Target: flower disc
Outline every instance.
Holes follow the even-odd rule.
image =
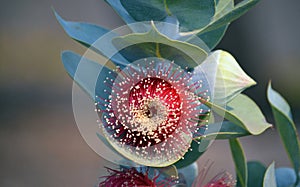
[[[206,95],[207,90],[203,90],[201,81],[193,81],[192,74],[182,69],[178,66],[171,62],[156,59],[151,61],[147,60],[139,61],[133,63],[122,70],[116,71],[118,75],[116,79],[105,82],[112,85],[112,90],[109,99],[105,101],[105,111],[101,110],[103,132],[112,146],[125,157],[139,164],[157,167],[161,167],[169,165],[180,159],[188,150],[193,139],[193,134],[199,130],[203,125],[201,116],[208,114],[202,108],[204,98],[208,98]],[[103,103],[96,103],[99,107]]]

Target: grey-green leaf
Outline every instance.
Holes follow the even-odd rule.
[[[138,0],[120,0],[120,1],[123,6],[131,16],[132,17],[136,20],[134,21],[151,21],[149,20],[158,21],[162,21],[168,14],[165,8],[163,0],[150,0],[146,1]]]
[[[203,40],[210,49],[212,49],[220,42],[224,35],[229,25],[229,23],[227,24],[214,30],[198,34],[197,36]],[[213,20],[215,20],[229,12],[233,9],[234,5],[234,4],[233,0],[221,0],[223,1],[218,1],[217,4],[215,14],[213,18]]]
[[[96,95],[104,99],[108,98],[108,97],[110,93],[111,87],[103,83],[106,78],[106,77],[111,78],[111,79],[116,77],[113,73],[108,73],[112,71],[107,68],[99,64],[81,56],[71,51],[64,51],[61,56],[65,69],[72,78],[81,88],[88,93],[90,97],[94,100],[96,99]],[[108,90],[105,93],[104,90]],[[100,72],[102,74],[99,76]]]
[[[207,46],[211,49],[215,48],[219,42],[220,42],[224,35],[228,27],[228,24],[217,29],[201,34],[196,35],[204,41]]]
[[[278,187],[291,187],[295,185],[296,181],[296,175],[294,169],[290,168],[279,168],[275,169],[276,182]],[[299,183],[297,187],[300,187],[300,185]],[[299,172],[298,176],[300,174]]]
[[[200,134],[203,138],[208,139],[215,139],[213,138],[220,139],[228,139],[240,137],[250,135],[250,134],[248,131],[241,127],[229,121],[225,121],[221,123],[223,124],[217,123],[208,124],[207,128],[202,134],[200,131]]]
[[[271,106],[275,121],[276,127],[280,135],[282,141],[287,152],[289,158],[294,168],[297,177],[297,181],[299,181],[299,177],[298,174],[300,166],[300,145],[298,136],[296,128],[292,118],[291,110],[289,105],[286,101],[279,93],[272,89],[271,84],[271,82],[268,87],[267,96],[268,96],[268,100]]]
[[[264,178],[263,187],[277,187],[276,183],[275,172],[275,163],[273,162],[268,168],[265,174]]]
[[[153,57],[161,57],[173,61],[177,64],[183,68],[193,68],[199,64],[207,57],[207,53],[202,49],[195,45],[194,45],[176,40],[173,40],[164,35],[159,32],[152,22],[152,26],[149,32],[143,33],[135,33],[126,35],[121,37],[117,37],[113,39],[113,43],[122,54],[130,61],[134,61],[142,58]]]
[[[111,33],[107,36],[111,37],[116,37],[117,35],[104,28],[98,26],[93,24],[76,22],[66,21],[61,17],[59,16],[57,12],[54,11],[56,18],[63,28],[68,35],[73,39],[77,41],[87,47],[89,47],[98,53],[105,56],[118,65],[125,66],[129,63],[127,60],[118,53],[112,56],[108,56],[106,51],[103,51],[103,49],[99,48],[100,46],[93,45],[98,39],[102,37],[108,33]],[[108,47],[115,47],[112,45]],[[104,48],[102,45],[102,48],[106,49],[104,45]]]
[[[60,16],[59,16],[57,12],[54,11],[56,18],[61,25],[65,31],[70,37],[88,47],[90,47],[95,41],[108,32],[109,32],[109,30],[98,26],[93,24],[76,22],[66,21]]]
[[[237,177],[240,183],[241,187],[246,187],[247,185],[248,176],[247,169],[246,159],[244,154],[242,146],[239,141],[238,139],[230,139],[229,142],[233,159],[235,166]]]
[[[266,130],[268,128],[272,126],[271,124],[267,123],[265,118],[261,111],[254,101],[252,100],[247,96],[243,94],[238,95],[238,96],[228,103],[226,109],[223,108],[217,105],[213,105],[212,103],[206,102],[206,105],[211,106],[213,111],[217,113],[217,114],[224,115],[225,113],[225,118],[235,124],[245,129],[250,133],[254,135],[256,135],[260,134]]]
[[[248,187],[259,187],[263,186],[264,175],[266,170],[266,168],[262,163],[254,161],[249,161],[251,162],[247,162],[248,176]]]
[[[214,0],[150,0],[146,1],[142,0],[121,0],[121,2],[124,7],[130,15],[132,17],[137,21],[151,21],[149,20],[158,21],[162,21],[168,16],[176,16],[179,21],[180,25],[182,31],[191,31],[197,29],[203,28],[205,26],[210,22],[213,17],[215,13],[215,4]]]
[[[216,6],[215,8],[216,8],[215,14],[213,19],[215,20],[229,12],[232,11],[233,7],[234,9],[234,0],[221,0],[223,1],[219,1]]]
[[[122,5],[120,1],[118,0],[105,0],[120,16],[127,24],[134,23],[135,21],[128,13]]]
[[[198,167],[197,162],[196,162],[192,163],[192,164],[182,168],[178,169],[178,174],[184,177],[184,180],[186,184],[186,187],[191,187],[193,182],[198,175]]]
[[[203,33],[214,30],[223,26],[235,20],[244,14],[249,10],[260,1],[258,0],[243,0],[243,1],[239,3],[230,11],[226,12],[215,19],[212,20],[206,27],[195,32],[199,33]]]
[[[210,143],[210,140],[203,140],[205,139],[201,140],[200,139],[199,143],[195,141],[193,141],[191,145],[191,149],[184,155],[183,159],[182,159],[178,161],[174,164],[178,169],[181,168],[185,167],[193,163],[194,162],[203,154]]]

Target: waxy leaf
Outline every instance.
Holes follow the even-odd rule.
[[[128,25],[133,31],[138,31],[136,30],[141,28],[141,24],[137,26],[134,24],[130,24],[135,22],[135,21],[128,13],[119,0],[106,0],[106,1],[120,16]],[[210,49],[214,48],[220,41],[223,36],[224,35],[228,25],[210,32],[205,33],[203,34],[199,34],[198,37],[201,38]],[[180,38],[182,37],[179,32],[179,28],[174,29],[170,27],[170,24],[168,27],[166,26],[162,28],[158,27],[158,29],[160,32],[173,39],[177,39],[182,41]],[[227,0],[224,1],[226,2],[222,1],[217,5],[216,10],[214,17],[219,15],[221,13],[228,9],[229,6],[233,6],[232,0],[229,1]],[[173,24],[177,26],[179,26],[179,22],[175,16],[167,16],[162,20],[159,21]],[[162,32],[162,29],[166,29],[166,28],[173,31],[171,32]],[[187,43],[190,40],[186,40]],[[153,19],[148,19],[151,20],[155,20]]]
[[[277,187],[276,183],[275,172],[275,163],[273,162],[267,169],[267,170],[264,177],[263,187]]]
[[[127,11],[137,22],[142,21],[151,21],[149,20],[157,21],[161,21],[168,16],[168,14],[164,4],[164,1],[160,0],[150,0],[146,1],[138,0],[120,0],[120,1],[123,6]]]
[[[135,21],[128,13],[121,3],[120,0],[105,0],[119,15],[127,24],[134,23]]]
[[[197,162],[196,162],[192,163],[192,164],[182,168],[178,169],[178,174],[184,178],[185,186],[187,187],[191,187],[193,183],[193,182],[198,175],[198,167]]]
[[[199,33],[197,34],[208,32],[219,28],[235,20],[244,14],[255,5],[260,1],[258,0],[243,0],[243,1],[239,3],[230,11],[223,12],[223,13],[216,17],[204,28],[194,31],[192,32],[195,33]]]
[[[266,130],[268,128],[272,126],[271,124],[267,123],[264,116],[259,108],[255,103],[255,102],[248,97],[248,96],[241,94],[240,94],[227,104],[226,109],[223,108],[217,105],[215,105],[209,102],[206,102],[206,106],[207,105],[213,108],[211,109],[218,114],[223,115],[225,114],[225,118],[230,121],[239,126],[245,129],[250,133],[254,135],[256,135],[260,134]]]
[[[174,164],[178,169],[181,168],[185,167],[192,164],[194,162],[204,153],[206,149],[209,145],[210,144],[210,140],[207,140],[204,139],[200,140],[198,141],[200,142],[192,141],[190,150],[186,153],[182,159],[178,161]]]
[[[244,90],[249,87],[257,83],[247,75],[241,68],[232,55],[225,51],[217,50],[212,53],[202,64],[196,67],[194,72],[195,76],[195,79],[200,79],[205,80],[205,75],[210,81],[211,85],[213,88],[213,102],[220,105],[224,105],[230,101],[238,95]],[[202,72],[207,72],[204,76]]]
[[[198,34],[197,36],[203,40],[207,46],[211,49],[215,48],[216,45],[220,42],[224,35],[229,25],[229,23],[227,24],[214,30],[207,32]],[[217,3],[215,15],[214,14],[213,20],[215,20],[224,15],[233,9],[234,5],[234,1],[232,0],[221,0],[223,1],[218,1]]]
[[[227,105],[227,112],[225,112],[225,118],[236,124],[244,126],[251,134],[256,135],[260,134],[268,128],[272,126],[271,124],[267,123],[264,116],[259,108],[254,101],[249,98],[248,96],[241,94],[240,94],[230,102]]]
[[[111,91],[111,87],[102,83],[105,81],[106,77],[113,79],[114,79],[116,75],[107,68],[106,67],[99,64],[81,56],[71,51],[64,51],[61,56],[63,64],[65,68],[65,69],[72,78],[83,90],[87,92],[90,97],[94,100],[96,100],[96,96],[106,99],[109,95]],[[105,93],[104,90],[108,90]],[[98,75],[101,73],[101,76]]]
[[[222,16],[231,11],[234,7],[234,0],[221,0],[223,1],[218,1],[215,8],[216,8],[215,14],[213,18],[214,20]]]
[[[202,134],[200,131],[200,135],[205,139],[228,139],[240,137],[250,135],[250,134],[248,131],[241,127],[229,121],[225,121],[221,123],[223,124],[217,123],[208,124],[207,128]]]
[[[182,31],[190,31],[202,28],[208,24],[211,20],[215,13],[215,4],[214,0],[150,0],[146,1],[142,0],[120,0],[123,6],[131,16],[137,21],[151,21],[149,20],[158,21],[162,21],[168,16],[175,16],[179,20],[180,26]]]
[[[228,27],[228,24],[217,29],[207,32],[206,32],[202,34],[198,34],[197,36],[202,39],[205,44],[211,49],[215,48],[216,46],[221,40],[225,34],[226,31]]]
[[[111,42],[112,38],[117,36],[117,35],[104,28],[91,24],[87,23],[83,23],[66,21],[63,19],[54,11],[56,17],[58,21],[61,25],[67,34],[73,39],[77,41],[87,47],[91,47],[91,49],[104,56],[108,58],[113,62],[118,65],[125,66],[129,63],[127,60],[118,53],[114,54],[111,54],[107,53],[109,47],[114,48],[113,44],[109,45]],[[106,45],[97,45],[97,41],[104,36],[106,36],[106,41]]]
[[[145,29],[149,28],[150,22],[145,20],[142,22],[136,22],[128,13],[121,3],[120,0],[105,0],[120,16],[127,24],[127,25],[132,31],[137,32],[141,32],[141,30],[145,30]],[[163,34],[173,39],[176,39],[181,36],[179,36],[179,23],[176,17],[174,16],[168,16],[156,25],[158,30]],[[154,19],[149,19],[152,20]]]
[[[249,161],[251,162],[247,162],[248,178],[248,187],[259,187],[263,186],[264,175],[266,171],[266,168],[262,163],[254,161]]]
[[[171,16],[166,14],[162,11],[162,16],[159,14],[154,14],[154,12],[150,12],[152,17],[150,19],[150,15],[145,15],[148,11],[148,6],[154,6],[151,8],[155,9],[156,3],[161,6],[164,2],[157,2],[153,4],[149,4],[152,2],[146,1],[141,2],[147,5],[147,11],[145,12],[141,12],[141,16],[146,18],[140,21],[149,21],[151,20],[165,22],[177,25],[184,24],[179,20],[177,21],[178,16],[174,15]],[[221,40],[224,35],[226,30],[227,30],[228,24],[227,25],[212,31],[200,34],[197,36],[212,50]],[[137,27],[133,24],[129,24],[135,22],[134,18],[130,15],[120,2],[119,0],[105,0],[121,17],[128,25],[134,32],[136,29],[140,29],[141,25]],[[217,4],[215,8],[215,13],[212,19],[216,19],[222,15],[232,10],[234,6],[233,0],[224,0],[222,1],[214,3]],[[163,32],[167,36],[173,39],[177,39],[183,41],[181,38],[185,38],[185,41],[190,43],[188,38],[185,33],[182,36],[178,29],[168,28],[173,32],[167,31],[169,32]],[[141,3],[137,1],[124,1],[125,6],[132,6],[136,3]],[[137,8],[134,8],[134,12],[139,11],[141,4],[139,4]],[[159,31],[161,32],[161,28],[157,26]],[[201,21],[203,21],[203,17],[201,17]],[[141,7],[142,10],[146,7]],[[179,11],[182,6],[177,10]],[[182,4],[188,4],[187,2]],[[195,26],[194,22],[192,26]],[[183,14],[187,17],[188,15]],[[212,3],[211,1],[207,3]]]
[[[290,187],[294,186],[296,182],[296,177],[297,179],[294,169],[290,168],[277,168],[276,170],[275,168],[275,172],[277,187]],[[300,187],[300,184],[299,184],[295,187]]]
[[[299,177],[298,174],[300,166],[300,145],[296,128],[292,118],[291,110],[289,105],[286,101],[279,93],[272,89],[271,84],[270,82],[268,88],[267,92],[268,100],[271,106],[272,110],[275,120],[276,127],[286,150],[289,158],[294,168],[296,176],[297,176],[297,182],[299,181]]]
[[[98,39],[105,34],[109,32],[109,30],[93,24],[77,22],[65,21],[62,17],[58,15],[58,13],[54,11],[56,18],[63,28],[68,35],[73,39],[79,42],[88,47],[89,47]]]
[[[179,65],[183,68],[193,68],[199,64],[207,57],[207,53],[202,49],[197,46],[184,42],[173,40],[158,32],[153,22],[152,27],[150,31],[145,33],[136,33],[130,34],[123,36],[114,38],[113,43],[124,57],[126,57],[129,61],[133,61],[149,57],[155,57],[164,58],[174,62]]]
[[[233,159],[235,166],[237,177],[239,181],[241,187],[246,187],[247,185],[248,178],[247,169],[246,159],[244,154],[242,146],[239,141],[238,139],[230,139],[229,142]]]

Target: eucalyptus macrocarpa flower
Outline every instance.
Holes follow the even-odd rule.
[[[96,50],[105,56],[113,62],[112,66],[107,62],[100,64],[69,51],[62,54],[63,63],[70,76],[89,94],[94,101],[99,118],[98,123],[100,130],[95,132],[105,146],[107,151],[112,151],[117,158],[104,157],[119,165],[129,165],[136,164],[154,167],[164,167],[172,165],[181,159],[185,159],[184,155],[190,150],[197,152],[197,148],[191,149],[192,140],[196,140],[205,133],[210,114],[210,106],[205,104],[208,102],[222,107],[247,87],[256,83],[246,75],[235,60],[229,53],[220,50],[209,53],[196,44],[189,43],[166,36],[163,31],[170,30],[175,27],[168,28],[166,24],[156,24],[152,22],[143,30],[122,36],[118,36],[115,32],[108,32],[91,44],[91,50]],[[66,22],[57,15],[58,19],[65,29],[70,29],[76,33],[71,22]],[[133,28],[145,28],[145,23],[136,23]],[[96,149],[97,143],[89,142],[88,144]],[[96,152],[102,156],[105,150]],[[218,114],[222,119],[224,114]],[[213,132],[217,134],[217,128]],[[90,136],[87,132],[85,135]]]
[[[123,168],[119,170],[108,168],[106,169],[109,173],[109,175],[107,176],[103,176],[104,180],[103,181],[99,183],[99,187],[133,187],[131,186],[140,187],[167,187],[176,184],[176,180],[172,178],[160,179],[161,180],[157,179],[160,177],[160,173],[154,174],[154,176],[150,176],[149,172],[149,168],[147,168],[139,172],[136,168],[132,167],[133,168]]]
[[[233,187],[236,185],[236,181],[233,177],[229,172],[225,171],[219,173],[215,176],[208,182],[205,185],[204,181],[207,177],[207,174],[209,170],[212,165],[212,163],[210,163],[202,168],[199,173],[197,177],[194,181],[192,185],[192,187]]]
[[[232,175],[227,172],[222,172],[218,174],[206,184],[202,187],[234,187],[236,183],[237,182],[233,179]],[[198,185],[193,186],[196,187],[198,187]]]
[[[201,80],[193,80],[193,74],[182,69],[172,62],[154,59],[156,60],[144,60],[128,66],[122,70],[111,72],[115,78],[114,80],[107,79],[102,83],[111,85],[111,93],[107,99],[99,98],[97,102],[95,103],[102,118],[102,125],[104,134],[114,148],[128,158],[135,161],[137,163],[149,166],[167,166],[182,158],[189,148],[194,134],[201,128],[205,126],[205,122],[202,119],[208,115],[209,111],[202,106],[209,98],[209,90],[204,88]]]
[[[98,186],[101,187],[133,187],[131,186],[140,187],[161,187],[182,186],[186,186],[186,184],[180,182],[182,179],[184,182],[184,175],[179,178],[171,177],[168,177],[159,172],[160,171],[155,169],[150,172],[150,167],[142,167],[138,168],[132,167],[122,167],[118,170],[116,169],[106,168],[109,174],[105,176],[100,177],[101,181]],[[206,181],[207,173],[211,165],[207,169],[207,167],[202,168],[197,177],[192,184],[192,187],[234,187],[236,183],[231,174],[227,172],[221,172],[214,177],[208,182],[204,184],[204,179]]]

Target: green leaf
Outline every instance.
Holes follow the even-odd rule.
[[[275,172],[274,161],[268,168],[265,174],[264,178],[263,187],[274,187],[278,186],[276,184]]]
[[[219,28],[235,20],[244,14],[255,5],[260,1],[258,0],[243,0],[243,1],[239,3],[230,11],[223,12],[223,13],[216,17],[204,28],[196,31],[193,32],[198,34],[208,32]]]
[[[213,0],[165,0],[165,5],[169,10],[171,14],[172,15],[176,16],[179,21],[181,29],[179,30],[184,31],[191,31],[197,29],[202,28],[208,24],[214,15],[215,13],[215,4]]]
[[[181,168],[185,167],[193,163],[194,162],[203,154],[210,143],[210,141],[208,140],[200,140],[199,143],[195,141],[192,142],[190,150],[186,153],[182,159],[178,161],[174,164],[178,169]]]
[[[259,108],[248,96],[241,94],[240,94],[230,102],[227,104],[226,109],[223,108],[217,105],[215,105],[209,102],[206,102],[206,106],[207,105],[213,108],[211,109],[218,114],[223,115],[225,114],[225,118],[235,124],[245,129],[250,133],[254,135],[256,135],[260,134],[266,130],[268,128],[272,126],[271,124],[267,123],[264,116]]]
[[[178,169],[178,173],[184,177],[184,182],[185,180],[186,187],[191,187],[193,182],[198,175],[198,167],[197,162],[196,162],[192,163],[192,164],[182,168]]]
[[[208,32],[206,32],[202,34],[198,34],[197,36],[202,39],[205,44],[211,49],[215,48],[216,46],[221,40],[225,34],[226,31],[228,27],[228,25],[226,25],[224,26],[219,28]]]
[[[108,98],[111,91],[111,87],[103,83],[107,77],[111,79],[114,79],[116,75],[107,68],[99,64],[81,56],[71,51],[64,51],[61,56],[63,64],[66,70],[71,77],[83,90],[87,92],[90,97],[94,100],[96,100],[96,95],[104,99]],[[108,92],[104,92],[105,89]],[[101,73],[101,76],[98,75]]]
[[[146,1],[142,0],[120,0],[123,6],[131,16],[137,21],[151,21],[149,20],[158,21],[162,21],[168,16],[173,16],[178,18],[180,24],[181,30],[185,31],[189,31],[202,28],[208,24],[211,20],[214,15],[215,11],[215,4],[214,0],[150,0]]]
[[[253,161],[249,161],[251,162],[247,162],[248,178],[248,187],[259,187],[263,186],[264,175],[266,170],[266,167],[262,164],[259,162]]]
[[[213,18],[215,20],[229,12],[234,8],[234,0],[223,0],[221,1],[220,1],[217,3],[215,14]]]
[[[278,187],[291,187],[295,186],[296,180],[296,175],[294,169],[290,168],[279,168],[275,169],[276,182]],[[299,183],[297,187],[299,187],[300,185]]]
[[[150,0],[146,1],[138,0],[129,0],[131,1],[125,0],[120,0],[120,1],[123,6],[131,16],[132,17],[137,21],[151,21],[149,20],[157,21],[161,21],[168,16],[163,0]]]
[[[95,41],[105,34],[109,32],[109,30],[98,26],[93,24],[76,22],[66,21],[60,16],[59,16],[57,12],[54,11],[56,18],[61,25],[65,31],[70,37],[88,47],[92,45]]]
[[[229,23],[227,24],[214,30],[212,30],[208,32],[198,34],[197,36],[203,40],[207,46],[211,49],[215,48],[216,45],[220,42],[224,35],[229,25]],[[215,15],[214,14],[213,20],[217,19],[233,9],[234,5],[234,4],[233,0],[222,0],[217,3]]]
[[[109,4],[119,15],[127,24],[134,23],[135,21],[128,13],[122,5],[120,1],[121,0],[105,0],[105,2]]]
[[[134,33],[119,37],[113,38],[113,44],[117,47],[121,54],[126,57],[129,61],[133,61],[144,58],[151,57],[156,57],[168,59],[174,62],[179,65],[183,68],[193,68],[199,64],[207,57],[207,53],[202,49],[194,45],[176,40],[173,40],[158,32],[154,24],[152,22],[152,27],[150,31],[145,33]]]
[[[131,17],[127,11],[123,6],[119,0],[105,0],[120,16],[127,24],[127,25],[132,31],[136,32],[140,32],[142,28],[143,29],[144,29],[148,27],[148,23],[144,22],[144,23],[139,22],[138,24],[134,24],[136,21]],[[163,22],[157,23],[157,28],[159,31],[160,32],[171,38],[176,38],[180,37],[179,30],[179,23],[176,17],[172,16],[168,16],[162,21]]]
[[[220,105],[224,105],[234,98],[244,90],[247,88],[256,84],[256,82],[252,79],[244,72],[231,54],[225,51],[217,50],[212,53],[202,64],[196,67],[194,72],[195,76],[195,79],[200,79],[205,80],[206,78],[210,81],[211,85],[210,85],[213,89],[213,102]]]
[[[104,28],[92,24],[86,23],[74,22],[66,21],[61,17],[54,11],[56,18],[61,25],[65,31],[69,36],[70,37],[75,40],[87,47],[89,47],[98,53],[108,58],[116,64],[118,65],[125,66],[129,63],[127,60],[118,53],[113,56],[107,54],[106,50],[110,47],[114,47],[113,45],[109,45],[109,43],[107,42],[111,42],[112,38],[117,36],[117,35]],[[95,42],[103,36],[105,36],[111,39],[108,41],[106,39],[106,45],[98,46],[100,45],[95,45]]]
[[[248,131],[241,127],[229,121],[224,121],[222,124],[218,123],[208,124],[207,128],[204,132],[200,132],[200,135],[205,139],[228,139],[240,137],[250,135],[250,134]]]
[[[235,166],[237,177],[240,183],[241,187],[246,187],[248,178],[247,169],[246,159],[241,145],[238,139],[230,139],[229,142],[233,159]]]
[[[270,82],[269,84],[267,94],[268,100],[271,106],[272,110],[275,120],[276,127],[286,150],[290,160],[294,168],[297,178],[297,182],[299,181],[299,177],[298,174],[300,166],[300,147],[299,140],[296,128],[292,118],[291,110],[289,105],[286,101],[279,93],[272,89],[271,84]]]

